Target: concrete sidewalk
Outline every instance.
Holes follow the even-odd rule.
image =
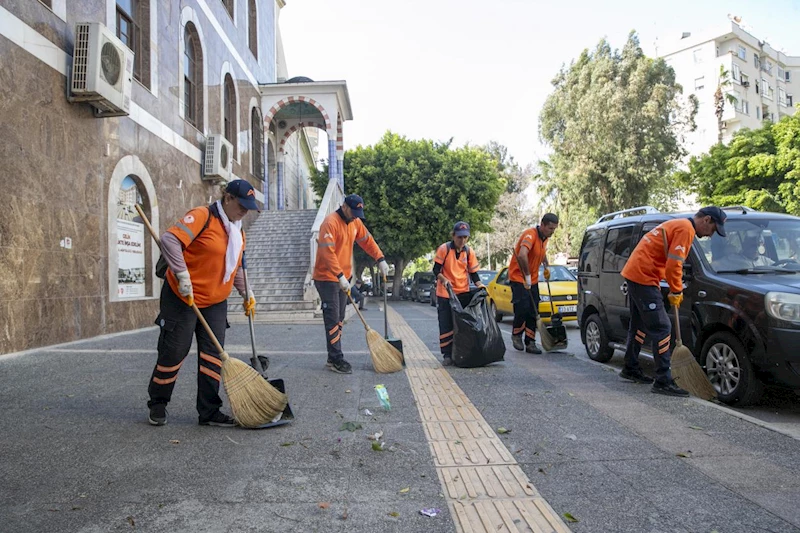
[[[425,392],[416,380],[417,368],[391,375],[377,375],[372,369],[361,325],[355,317],[346,324],[343,345],[354,374],[338,375],[326,370],[322,325],[256,325],[257,347],[271,359],[270,376],[284,378],[296,421],[268,431],[198,427],[195,407],[196,354],[182,368],[165,427],[150,427],[146,420],[147,383],[155,360],[156,328],[0,358],[4,429],[1,435],[0,529],[4,531],[298,531],[414,532],[465,531],[471,525],[450,511],[473,501],[484,510],[482,496],[462,498],[448,489],[439,455],[444,441],[435,442],[418,408]],[[550,509],[578,520],[567,524],[573,531],[800,531],[800,442],[725,414],[703,402],[655,396],[647,388],[620,381],[614,373],[566,354],[527,355],[509,350],[505,362],[480,369],[439,369],[432,360],[439,340],[433,307],[401,302],[391,323],[420,356],[418,366],[453,380],[488,429],[507,428],[510,433],[486,435],[507,450],[504,465],[518,469]],[[226,348],[234,356],[249,358],[248,326],[236,324],[228,332]],[[526,521],[486,513],[482,531],[533,530]],[[381,382],[390,393],[392,411],[383,411],[373,390]],[[375,302],[366,314],[373,328],[383,332],[383,318]],[[373,451],[368,435],[383,431],[384,451]],[[344,421],[362,424],[356,431],[340,431]],[[424,507],[441,510],[435,518],[419,514]],[[465,444],[457,438],[443,448]]]

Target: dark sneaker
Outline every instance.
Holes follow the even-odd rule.
[[[532,342],[526,346],[525,351],[528,353],[537,354],[541,354],[542,350],[538,348],[534,341]]]
[[[342,374],[352,374],[352,367],[348,362],[343,359],[331,362],[330,369],[334,372]]]
[[[633,371],[623,368],[619,375],[623,379],[634,382],[644,384],[650,384],[654,382],[654,379],[646,375],[639,369]]]
[[[333,365],[333,360],[329,359],[328,359],[326,363],[326,367],[329,368],[331,368]]]
[[[452,366],[454,365],[453,361],[451,357],[445,357],[444,356],[442,365],[445,366]]]
[[[512,335],[512,344],[515,349],[520,351],[524,351],[525,349],[521,335]]]
[[[367,311],[369,309],[365,307],[360,307],[359,310],[363,311]]]
[[[148,420],[151,425],[157,426],[161,426],[166,425],[167,421],[167,413],[165,404],[156,404],[150,407],[149,412]]]
[[[198,424],[206,426],[229,427],[233,427],[237,425],[235,420],[231,417],[225,414],[220,411],[218,411],[208,419],[204,420],[200,419]]]
[[[689,393],[683,389],[677,386],[673,380],[667,383],[663,383],[655,382],[652,387],[651,392],[653,393],[679,397],[688,397]]]

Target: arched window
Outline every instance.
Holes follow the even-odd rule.
[[[253,108],[251,112],[251,118],[252,170],[252,174],[265,182],[264,170],[263,149],[263,124],[261,115],[258,108]]]
[[[186,24],[184,38],[184,118],[198,130],[203,131],[203,73],[202,50],[199,37],[195,25],[190,22]]]
[[[237,152],[236,133],[236,120],[237,106],[235,89],[232,78],[230,74],[226,74],[224,79],[223,110],[223,131],[225,138],[233,145],[233,155],[236,159]]]
[[[254,57],[258,60],[258,26],[257,21],[258,17],[257,10],[257,4],[256,0],[249,0],[248,19],[248,25],[249,47]]]

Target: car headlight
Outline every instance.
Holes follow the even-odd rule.
[[[548,295],[541,295],[540,300],[543,302],[549,302],[550,300],[550,296]]]
[[[800,323],[800,295],[796,294],[779,292],[768,292],[765,296],[765,305],[767,313],[774,318],[795,323]]]

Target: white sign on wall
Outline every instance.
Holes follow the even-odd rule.
[[[117,241],[118,263],[118,295],[119,299],[132,298],[141,298],[145,296],[145,257],[144,234],[144,224],[117,218],[117,231],[118,237]]]

